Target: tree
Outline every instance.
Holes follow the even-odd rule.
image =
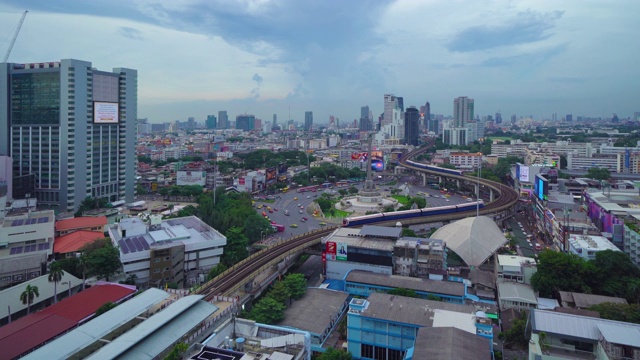
[[[411,237],[417,237],[417,235],[413,229],[409,228],[402,228],[402,232],[401,234],[404,238],[404,236]]]
[[[210,269],[207,275],[207,281],[208,281],[216,277],[221,274],[229,268],[222,263],[219,263],[214,267]]]
[[[291,296],[289,289],[285,283],[284,281],[277,281],[269,292],[269,296],[273,298],[273,299],[286,305],[286,300],[288,300]]]
[[[593,179],[598,180],[607,181],[611,178],[611,174],[609,169],[605,168],[601,168],[593,167],[588,169],[586,176]]]
[[[50,266],[50,271],[48,277],[48,281],[54,283],[54,303],[57,303],[57,284],[61,281],[64,274],[64,272],[61,266],[62,265],[57,262],[53,262]]]
[[[327,350],[318,357],[317,356],[316,360],[352,360],[352,355],[350,352],[342,350],[343,349],[337,350],[333,348],[327,348]]]
[[[286,308],[284,304],[279,302],[271,297],[267,296],[262,299],[255,304],[251,311],[249,317],[257,322],[267,324],[274,324],[283,319],[284,319],[284,312]]]
[[[586,293],[591,293],[591,288],[588,281],[594,277],[593,271],[591,267],[587,265],[585,260],[574,254],[558,252],[547,250],[539,253],[539,260],[536,273],[531,277],[531,283],[534,289],[540,292],[540,296],[547,297],[551,297],[558,291],[566,291]]]
[[[242,228],[238,227],[231,227],[225,234],[227,241],[222,257],[222,261],[225,266],[230,267],[248,257],[248,250],[249,242],[247,238],[244,234]]]
[[[499,337],[504,340],[506,346],[508,346],[513,344],[524,348],[528,341],[525,337],[525,329],[527,321],[528,316],[526,312],[523,312],[520,318],[513,320],[511,329],[508,330],[499,334]]]
[[[150,164],[152,163],[152,159],[148,156],[143,155],[139,155],[137,158],[138,162],[140,162]]]
[[[254,212],[248,216],[244,222],[243,226],[244,230],[244,235],[249,239],[249,243],[252,244],[260,240],[261,234],[270,234],[274,231],[273,228],[267,219]]]
[[[189,345],[185,343],[181,342],[181,343],[176,344],[173,348],[167,355],[164,359],[165,360],[180,360],[182,359],[182,355],[189,349]]]
[[[419,297],[415,290],[403,288],[395,288],[386,292],[389,294],[408,297],[417,298]]]
[[[307,283],[305,278],[303,274],[299,273],[294,273],[286,276],[283,280],[286,286],[289,290],[290,296],[294,299],[299,299],[303,297],[306,292],[307,288]]]
[[[31,286],[33,285],[28,284],[25,289],[21,294],[20,296],[20,300],[22,303],[27,305],[27,314],[31,313],[30,312],[30,306],[33,302],[36,297],[39,297],[39,290],[37,286]]]
[[[341,196],[346,196],[348,193],[348,191],[344,189],[339,189],[338,192]]]
[[[96,317],[107,312],[108,311],[116,307],[118,305],[112,302],[106,302],[97,309],[94,315]]]
[[[109,282],[109,277],[117,273],[121,267],[120,256],[119,250],[109,243],[109,245],[95,250],[91,252],[87,255],[87,264],[91,274],[95,275],[99,279],[104,278]]]
[[[618,321],[640,324],[640,305],[636,304],[624,304],[607,302],[591,306],[588,310],[596,311],[599,313],[601,318]]]
[[[357,194],[359,190],[354,186],[350,186],[348,190],[350,194]]]

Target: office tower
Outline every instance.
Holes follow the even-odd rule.
[[[424,127],[428,129],[429,127],[429,123],[431,119],[431,116],[430,103],[427,101],[423,107],[422,105],[420,111],[423,115],[423,123]]]
[[[516,124],[516,118],[517,120],[516,114],[513,114],[511,117],[511,124],[514,125]]]
[[[502,117],[500,112],[497,112],[495,115],[495,120],[496,124],[502,124]]]
[[[187,121],[186,129],[195,129],[197,126],[197,124],[194,117],[189,117]]]
[[[304,131],[310,131],[313,125],[313,112],[311,111],[306,111],[305,114]]]
[[[454,127],[464,127],[466,123],[473,119],[474,119],[474,100],[464,96],[454,99]]]
[[[400,110],[400,112],[404,112],[404,110],[403,97],[397,97],[397,106]]]
[[[218,128],[221,129],[228,129],[230,124],[229,123],[227,111],[219,111],[218,116]]]
[[[393,120],[393,111],[398,108],[398,104],[397,99],[394,94],[384,94],[384,112],[382,118],[381,125],[390,124]]]
[[[437,118],[430,119],[427,125],[427,130],[428,132],[432,132],[437,135],[439,134],[439,122]]]
[[[277,127],[277,114],[273,114],[273,118],[272,127]]]
[[[366,106],[362,106],[361,109],[361,114],[360,118],[369,118],[370,110],[368,105]]]
[[[143,119],[138,119],[136,120],[137,124],[137,133],[138,135],[151,133],[151,124],[149,123],[147,118],[141,118]]]
[[[358,127],[360,131],[369,131],[373,130],[373,124],[370,118],[370,111],[369,106],[364,106],[362,107],[361,108],[361,114]]]
[[[633,116],[634,121],[640,121],[640,112],[634,112],[634,118]]]
[[[208,115],[207,117],[206,124],[206,128],[209,129],[216,129],[217,127],[217,119],[215,115]]]
[[[255,116],[253,115],[246,114],[242,115],[237,115],[236,118],[235,127],[236,129],[240,129],[246,131],[251,131],[254,129],[255,123]]]
[[[572,114],[567,114],[565,118],[566,121],[568,122],[572,122],[573,119]]]
[[[418,146],[420,119],[420,114],[417,108],[412,106],[407,109],[405,113],[404,126],[404,140],[405,144],[409,145]]]
[[[112,72],[95,70],[90,62],[72,59],[64,59],[58,62],[20,64],[14,63],[5,63],[0,73],[0,155],[13,156],[13,177],[34,176],[34,193],[29,196],[37,198],[40,207],[53,209],[62,212],[75,212],[84,198],[91,197],[105,199],[110,202],[120,200],[132,203],[135,189],[135,146],[137,107],[137,70],[115,67]]]
[[[614,113],[612,116],[611,122],[614,123],[619,123],[620,121],[618,115]]]

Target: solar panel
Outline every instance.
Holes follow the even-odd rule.
[[[137,252],[135,245],[131,239],[132,238],[127,238],[125,241],[131,252]]]
[[[130,239],[133,245],[135,246],[136,252],[142,251],[143,250],[142,246],[139,242],[138,236]]]
[[[125,240],[119,240],[118,243],[120,247],[121,251],[122,249],[123,254],[128,254],[130,252],[124,241]]]
[[[150,248],[148,242],[143,240],[142,243],[142,247],[143,245],[144,250],[149,250]]]
[[[40,217],[42,218],[38,218],[38,223],[46,223],[48,221],[48,217]]]
[[[24,221],[23,219],[17,219],[19,220],[14,220],[12,226],[19,226],[23,225]]]

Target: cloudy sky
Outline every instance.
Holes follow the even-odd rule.
[[[360,107],[368,104],[376,117],[382,112],[385,92],[404,97],[404,106],[421,105],[429,101],[434,113],[451,114],[455,96],[474,97],[476,113],[483,115],[502,111],[503,117],[531,115],[537,118],[550,118],[552,113],[610,117],[613,112],[625,119],[640,109],[640,20],[640,1],[626,0],[498,0],[397,0],[316,0],[0,0],[0,55],[4,55],[23,10],[30,10],[8,61],[22,63],[73,58],[90,61],[101,71],[123,66],[139,70],[138,117],[147,117],[153,122],[184,120],[191,115],[200,121],[219,110],[228,110],[230,117],[247,112],[269,121],[275,112],[279,120],[304,118],[304,111],[313,110],[315,122],[326,122],[331,114],[347,122],[359,117]]]

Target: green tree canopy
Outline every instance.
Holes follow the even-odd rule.
[[[249,317],[257,322],[267,324],[274,324],[284,319],[284,313],[286,306],[282,303],[278,301],[271,297],[268,296],[263,298],[255,304],[250,313]]]
[[[112,245],[111,242],[107,242],[105,246],[96,249],[86,253],[87,261],[87,266],[90,274],[94,275],[99,279],[104,278],[109,282],[109,277],[117,273],[121,268],[120,255],[119,250]]]
[[[286,304],[286,300],[288,300],[291,296],[289,289],[284,281],[277,281],[269,292],[269,296],[273,298],[275,300],[281,303]]]
[[[286,276],[283,280],[286,286],[289,290],[290,296],[294,299],[299,299],[303,297],[306,292],[307,288],[307,283],[305,278],[303,274],[299,273],[293,273]]]
[[[315,359],[318,360],[352,360],[352,354],[349,352],[345,351],[341,349],[337,350],[333,348],[327,348],[327,350]]]
[[[588,169],[586,176],[593,179],[598,180],[608,181],[611,177],[611,174],[609,169],[605,168],[599,168],[593,167]]]
[[[557,291],[567,291],[585,293],[590,293],[591,289],[587,281],[593,275],[591,271],[587,266],[585,260],[574,254],[547,250],[539,253],[539,260],[536,273],[532,276],[531,281],[534,290],[539,291],[541,297],[553,297]]]
[[[116,307],[118,305],[112,302],[107,302],[102,305],[96,310],[95,315],[96,317],[107,312],[108,311]]]
[[[25,289],[21,294],[20,296],[20,300],[23,304],[27,305],[27,314],[31,313],[30,312],[30,305],[33,303],[35,298],[39,297],[39,290],[37,286],[28,284]]]
[[[53,262],[50,266],[50,271],[48,277],[48,281],[54,283],[54,302],[57,302],[57,284],[61,281],[64,274],[64,270],[62,268],[62,264],[61,264],[57,262]]]
[[[404,227],[403,226],[401,235],[404,237],[404,236],[411,237],[417,237],[417,235],[413,229],[406,227],[406,228]]]
[[[247,238],[244,234],[242,228],[237,227],[233,227],[226,232],[227,242],[222,257],[222,262],[225,266],[230,267],[244,259],[248,256],[248,250],[249,242]]]
[[[218,263],[215,267],[212,267],[209,271],[207,275],[207,281],[212,279],[216,277],[221,274],[229,268],[222,263]]]
[[[601,318],[606,319],[625,322],[640,324],[640,304],[624,304],[607,302],[592,306],[588,309],[599,313]]]
[[[388,295],[389,294],[408,297],[417,298],[419,297],[415,290],[403,288],[397,288],[387,291]]]

